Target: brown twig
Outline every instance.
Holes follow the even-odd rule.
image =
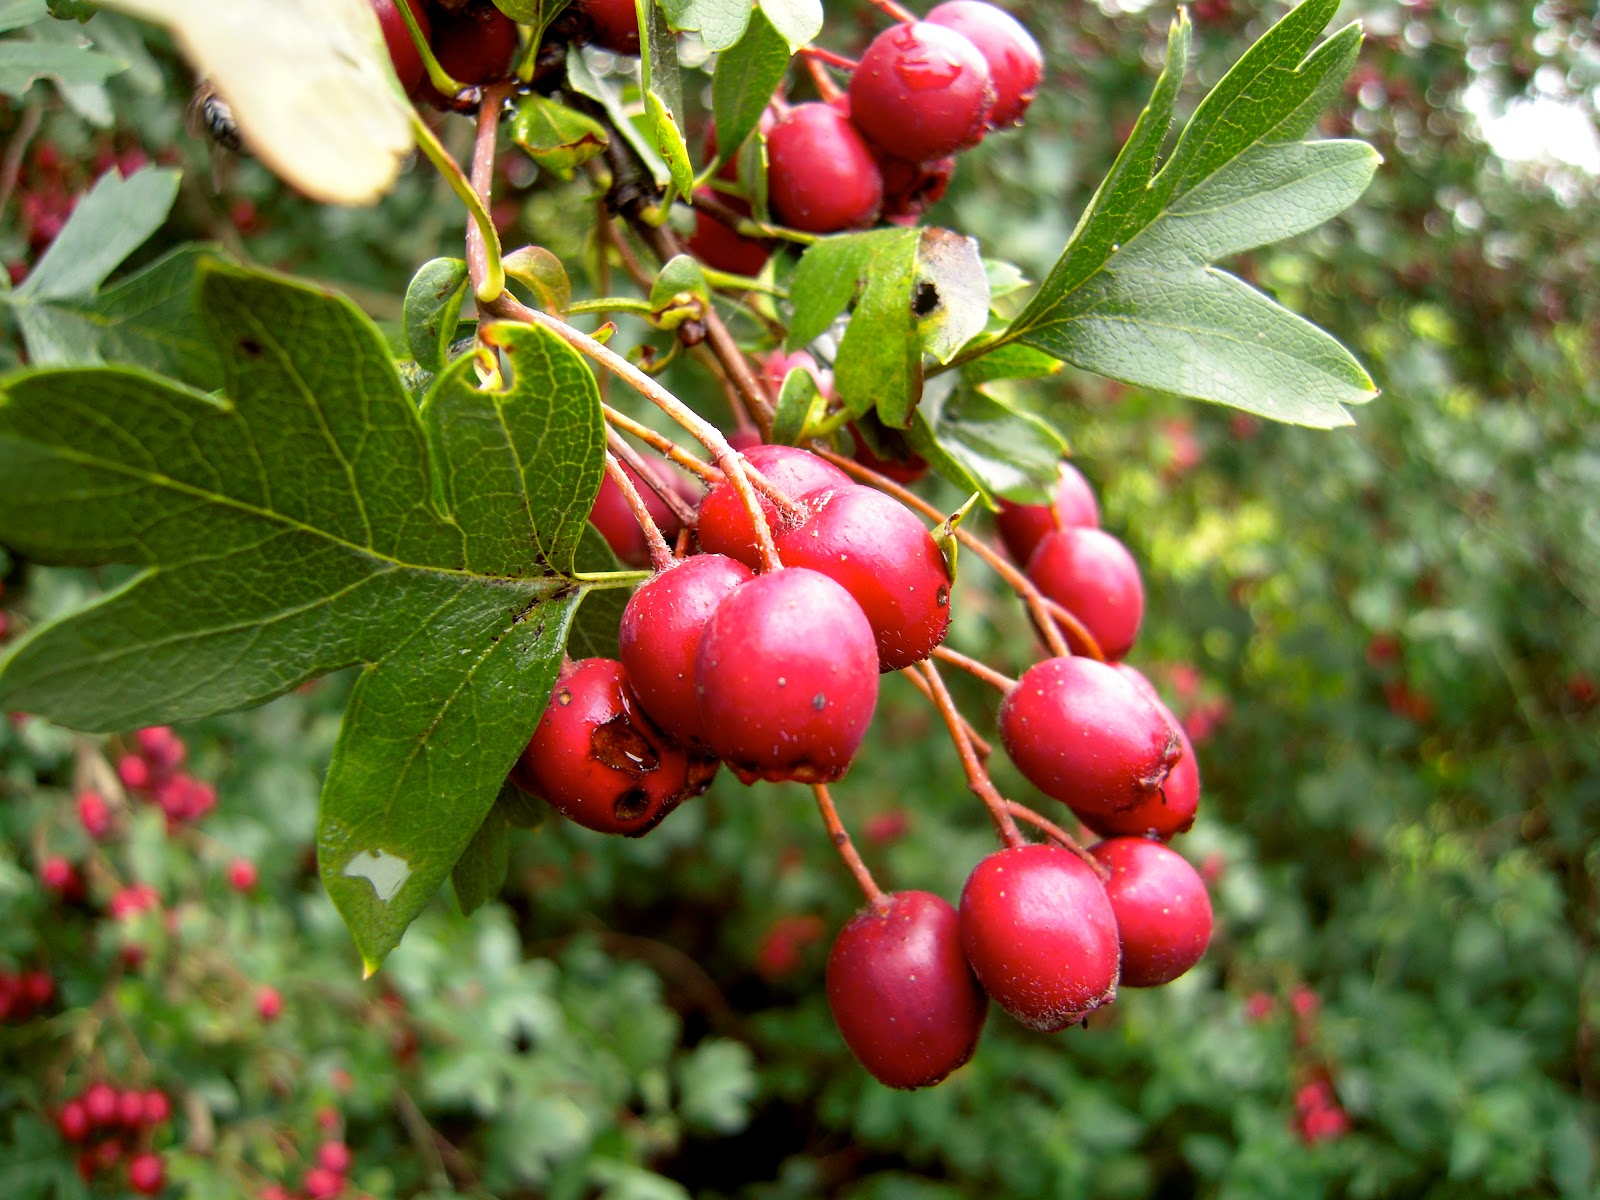
[[[632,514],[644,533],[654,569],[661,572],[672,565],[673,555],[647,506],[614,453],[609,451],[605,457],[605,473],[619,489]],[[620,437],[611,431],[607,440],[615,439],[620,446]],[[647,467],[640,477],[649,479],[649,472]]]
[[[1075,854],[1094,870],[1097,876],[1103,881],[1109,880],[1111,873],[1109,868],[1094,856],[1067,832],[1027,806],[1015,801],[1005,800],[1006,808],[1015,817],[1022,820],[1038,829],[1059,845]]]
[[[1008,848],[1023,844],[1023,839],[1004,798],[999,794],[966,734],[966,724],[936,667],[931,661],[926,661],[919,665],[932,694],[935,705],[946,723],[959,755],[969,788],[987,807],[1001,839]]]
[[[26,107],[8,143],[4,157],[0,164],[0,214],[4,213],[18,182],[25,154],[42,121],[42,107],[34,102]]]
[[[931,703],[937,703],[933,691],[916,666],[900,670],[899,674],[921,693]],[[992,746],[980,735],[963,715],[961,719],[968,738],[980,760],[986,761],[992,753]]]
[[[705,483],[712,485],[722,482],[725,477],[717,468],[697,458],[677,445],[665,435],[608,406],[603,406],[603,415],[609,424],[643,442],[674,463],[693,473]]]
[[[842,824],[828,788],[823,784],[815,784],[812,788],[822,818],[832,843],[855,878],[870,906],[881,911],[887,908],[888,899],[876,883]]]
[[[934,656],[962,670],[1002,692],[1009,692],[1015,685],[1015,680],[977,660],[944,646],[934,648]]]

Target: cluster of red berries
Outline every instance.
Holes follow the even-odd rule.
[[[716,483],[700,499],[696,525],[697,553],[672,559],[632,595],[620,623],[620,660],[590,659],[565,665],[516,774],[518,783],[582,825],[606,832],[643,834],[682,801],[707,787],[720,761],[747,783],[760,779],[827,783],[842,777],[864,735],[876,705],[879,674],[923,661],[942,640],[949,623],[950,574],[937,543],[915,513],[875,489],[855,485],[841,470],[805,449],[758,444],[745,458],[787,502],[786,508],[764,494],[758,498],[777,550],[781,568],[763,570],[754,523],[731,481]]]
[[[169,726],[157,726],[139,730],[134,736],[135,748],[119,758],[116,765],[119,778],[130,794],[142,796],[156,804],[166,816],[169,829],[200,820],[216,807],[217,797],[214,787],[180,770],[188,748]]]
[[[280,1184],[270,1184],[260,1192],[260,1200],[327,1200],[344,1195],[349,1187],[349,1172],[353,1161],[351,1152],[344,1142],[330,1139],[318,1147],[315,1164],[306,1169],[302,1177],[300,1191],[293,1191]]]
[[[16,972],[0,968],[0,1023],[22,1023],[31,1019],[54,1000],[56,992],[55,980],[46,970],[32,970]]]
[[[1339,1102],[1331,1081],[1324,1075],[1303,1085],[1296,1091],[1294,1127],[1303,1142],[1309,1145],[1338,1139],[1350,1131],[1350,1118]]]
[[[126,1162],[126,1186],[139,1195],[157,1195],[166,1187],[165,1167],[161,1156],[148,1148],[151,1138],[172,1119],[172,1107],[167,1094],[160,1090],[119,1090],[106,1082],[96,1082],[64,1103],[56,1116],[57,1129],[67,1141],[78,1144],[93,1143],[78,1154],[77,1168],[86,1183]]]

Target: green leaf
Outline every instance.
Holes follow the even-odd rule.
[[[537,246],[525,246],[505,255],[501,262],[508,277],[522,284],[530,290],[540,307],[555,314],[565,314],[571,303],[571,284],[564,265],[558,257],[547,249]]]
[[[770,441],[780,444],[794,445],[815,434],[811,432],[826,413],[827,401],[819,389],[816,378],[809,369],[798,367],[789,369],[783,380],[774,414]]]
[[[210,248],[192,245],[179,248],[110,289],[93,296],[40,300],[0,292],[0,303],[11,303],[33,365],[91,366],[109,362],[148,368],[208,391],[220,385],[222,367],[214,346],[205,338],[195,318],[195,290],[199,267],[216,256]]]
[[[497,8],[514,21],[533,28],[536,44],[546,28],[567,6],[570,0],[494,0]]]
[[[0,0],[0,32],[9,32],[34,23],[44,18],[49,12],[49,6],[46,0]]]
[[[999,496],[1011,497],[1031,493],[1041,480],[1053,478],[1060,458],[1069,450],[1065,441],[1046,421],[1011,408],[992,396],[973,390],[929,387],[909,435],[914,449],[959,486],[970,486],[991,503]]]
[[[535,163],[564,180],[573,180],[577,167],[604,152],[610,140],[602,125],[586,115],[536,92],[517,100],[509,127],[509,136]]]
[[[127,64],[112,56],[84,47],[43,43],[26,38],[0,41],[0,94],[21,98],[38,79],[50,79],[61,85],[97,84],[123,71]]]
[[[761,114],[770,102],[774,91],[783,80],[791,55],[789,45],[761,9],[753,13],[744,36],[718,59],[712,82],[712,108],[718,136],[718,150],[721,161],[732,161],[748,136],[758,126]]]
[[[969,386],[980,386],[990,382],[1039,378],[1059,373],[1061,369],[1061,361],[1040,350],[1018,343],[1008,343],[965,364],[962,368],[962,377]]]
[[[939,228],[887,229],[820,239],[803,254],[789,288],[796,307],[787,342],[792,350],[818,337],[853,300],[855,305],[837,353],[834,373],[839,397],[854,416],[874,410],[886,426],[906,428],[922,392],[924,351],[946,360],[986,324],[989,296],[988,283],[975,242]]]
[[[686,195],[693,191],[694,172],[688,149],[675,116],[655,92],[651,91],[645,94],[645,112],[654,147],[667,168],[674,188],[679,192]]]
[[[336,668],[361,666],[322,795],[319,853],[324,881],[373,969],[444,880],[482,822],[550,690],[574,609],[588,585],[571,577],[573,556],[600,479],[603,437],[596,384],[580,358],[552,335],[526,327],[490,327],[515,383],[501,394],[472,387],[467,360],[441,375],[420,414],[401,387],[381,333],[349,303],[307,286],[212,263],[200,272],[200,325],[225,362],[222,396],[206,396],[144,372],[121,369],[32,370],[9,377],[0,396],[0,541],[41,562],[140,568],[124,585],[83,609],[35,630],[0,664],[0,702],[80,729],[109,730],[198,717],[260,702]]]
[[[162,226],[176,198],[181,173],[169,168],[146,168],[125,179],[109,170],[79,202],[65,226],[25,280],[15,290],[18,297],[43,300],[90,297],[116,267]]]
[[[815,38],[822,31],[824,15],[821,0],[760,0],[759,6],[761,11],[786,40],[791,52],[797,52]]]
[[[443,370],[447,361],[449,348],[455,338],[461,309],[469,284],[468,268],[465,260],[454,258],[436,258],[422,265],[411,279],[404,298],[402,322],[408,351],[419,366],[434,374]]]
[[[680,193],[686,196],[692,192],[694,174],[679,114],[683,111],[681,76],[676,45],[676,36],[669,27],[661,8],[652,0],[636,0],[641,30],[641,70],[645,86],[645,122],[653,147],[667,167],[672,185]]]
[[[651,324],[660,329],[673,330],[687,320],[703,318],[711,303],[709,289],[700,263],[692,255],[678,254],[665,264],[653,283],[649,299]]]
[[[568,638],[568,654],[574,658],[602,657],[620,659],[619,633],[621,617],[632,592],[621,588],[605,588],[586,591]],[[623,568],[605,539],[593,525],[585,523],[574,563],[577,573],[585,576],[623,572]]]
[[[516,792],[515,786],[508,782],[503,784],[495,803],[485,816],[477,831],[451,872],[452,887],[463,913],[470,914],[498,894],[506,880],[509,861],[509,839],[510,823],[502,800],[506,791]]]
[[[1323,428],[1351,422],[1345,406],[1363,403],[1377,394],[1371,380],[1349,352],[1327,334],[1211,264],[1222,257],[1313,228],[1355,203],[1381,160],[1374,150],[1359,141],[1302,141],[1353,67],[1362,34],[1353,24],[1312,50],[1316,37],[1335,13],[1339,0],[1304,0],[1256,43],[1201,103],[1164,167],[1155,166],[1187,61],[1191,29],[1184,13],[1173,23],[1165,66],[1148,106],[1049,276],[1003,336],[1108,377],[1229,405],[1284,421]]]
[[[707,1038],[699,1043],[692,1052],[678,1063],[676,1072],[681,1093],[680,1110],[685,1121],[694,1126],[723,1134],[735,1132],[745,1125],[758,1089],[752,1053],[743,1043],[723,1038]]]
[[[751,12],[750,0],[661,0],[667,23],[675,31],[697,31],[708,49],[715,51],[725,50],[739,42],[744,35]]]

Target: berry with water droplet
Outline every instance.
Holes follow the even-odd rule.
[[[963,35],[942,25],[921,21],[897,25],[878,34],[860,60],[849,87],[851,119],[865,137],[885,153],[910,162],[934,161],[978,144],[997,97],[989,68],[979,49]]]
[[[996,100],[988,118],[988,128],[997,129],[1018,123],[1031,102],[1042,74],[1042,53],[1037,42],[1023,25],[1004,10],[982,0],[945,0],[927,13],[925,20],[951,29],[967,38],[976,46],[988,65],[996,93]]]

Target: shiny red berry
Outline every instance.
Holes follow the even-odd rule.
[[[963,35],[942,25],[921,21],[893,26],[876,37],[861,58],[849,85],[851,119],[869,141],[886,154],[911,162],[934,161],[975,145],[980,141],[997,96],[988,65],[979,49]]]
[[[697,533],[703,550],[732,557],[753,569],[761,567],[753,523],[735,488],[727,481],[712,486],[700,503],[697,520]],[[829,486],[846,485],[852,482],[842,470],[807,450],[779,445],[756,445],[745,452],[746,461],[770,483],[794,500]],[[791,518],[780,513],[774,504],[758,491],[758,504],[774,534],[806,515],[798,509]]]
[[[652,724],[632,694],[621,662],[593,657],[566,665],[560,672],[541,719],[517,767],[528,788],[574,822],[599,832],[639,836],[653,828],[689,794],[689,762],[685,750]]]
[[[987,121],[989,129],[997,129],[1018,123],[1032,100],[1042,74],[1042,53],[1036,40],[1017,20],[1003,10],[982,0],[945,0],[928,12],[924,20],[951,29],[967,38],[976,46],[988,65],[996,93],[996,99]]]
[[[679,561],[641,586],[625,606],[619,629],[620,659],[641,707],[666,733],[684,744],[706,745],[706,736],[699,714],[694,675],[695,658],[703,630],[720,604],[738,586],[754,577],[752,571],[742,563],[722,555],[700,554]]]
[[[768,198],[773,212],[781,224],[816,234],[870,226],[877,220],[883,199],[883,182],[875,159],[852,121],[827,104],[813,102],[797,105],[775,123],[768,137]]]
[[[91,1125],[101,1127],[116,1123],[118,1116],[118,1094],[112,1086],[103,1082],[97,1082],[85,1090],[82,1097],[82,1105]]]
[[[789,568],[758,576],[731,592],[708,622],[697,651],[695,675],[701,718],[710,747],[746,784],[758,779],[829,782],[843,776],[870,723],[878,691],[878,656],[871,625],[849,593],[827,576],[802,568]]]
[[[695,230],[687,244],[689,251],[707,266],[736,275],[755,276],[762,270],[771,254],[771,243],[762,240],[745,237],[698,205],[695,209]],[[749,216],[751,212],[748,202],[736,196],[720,196],[721,202],[741,216]],[[709,189],[699,189],[695,196],[711,196]]]
[[[1057,845],[1037,844],[1006,848],[983,859],[968,877],[960,902],[960,931],[966,957],[987,993],[1021,1024],[1051,1033],[1076,1023],[1115,997],[1120,962],[1116,918],[1096,872],[1076,854]]]
[[[823,489],[803,498],[810,515],[800,524],[781,532],[776,543],[784,565],[814,569],[839,582],[861,607],[874,631],[881,671],[897,670],[926,659],[943,640],[949,624],[951,576],[939,547],[919,518],[900,502],[874,489],[851,484]]]
[[[888,894],[881,905],[868,906],[843,927],[833,945],[827,965],[827,994],[833,1018],[851,1052],[874,1077],[889,1087],[911,1089],[937,1084],[972,1056],[986,1017],[987,1000],[962,952],[957,911],[943,898],[920,890]]]
[[[1024,505],[1002,500],[996,520],[1002,542],[1013,561],[1025,568],[1041,540],[1048,534],[1060,528],[1079,527],[1098,528],[1100,523],[1099,506],[1091,486],[1078,469],[1068,462],[1062,462],[1050,504]]]
[[[1124,810],[1087,812],[1079,817],[1096,833],[1105,837],[1121,836],[1152,837],[1164,842],[1193,827],[1202,787],[1194,749],[1187,732],[1144,675],[1125,663],[1117,663],[1115,669],[1154,704],[1178,735],[1181,753],[1161,787],[1130,808]]]
[[[456,81],[469,85],[483,85],[505,78],[511,70],[519,45],[517,25],[488,0],[480,0],[464,8],[439,13],[434,23],[431,47],[441,67]]]
[[[1121,541],[1100,529],[1062,528],[1042,538],[1027,565],[1027,575],[1046,596],[1060,604],[1081,622],[1108,660],[1117,661],[1127,654],[1135,642],[1144,614],[1144,593],[1138,565]],[[1073,630],[1063,626],[1063,632],[1075,653],[1086,650]]]
[[[165,1188],[165,1171],[162,1159],[155,1153],[146,1152],[137,1154],[130,1159],[127,1170],[129,1186],[135,1192],[141,1195],[152,1196],[157,1195]]]
[[[1028,669],[1001,703],[998,726],[1005,749],[1022,774],[1041,791],[1069,805],[1080,815],[1129,810],[1159,792],[1181,751],[1178,733],[1144,695],[1111,667],[1087,658],[1052,658]]]
[[[1112,872],[1104,886],[1118,925],[1122,957],[1122,983],[1130,987],[1159,986],[1179,977],[1200,961],[1210,941],[1214,915],[1203,881],[1187,860],[1163,844],[1138,837],[1119,837],[1097,843],[1089,851]]]
[[[93,1123],[90,1119],[82,1099],[74,1099],[66,1102],[58,1113],[56,1122],[58,1130],[65,1139],[72,1142],[81,1142],[86,1139]]]

